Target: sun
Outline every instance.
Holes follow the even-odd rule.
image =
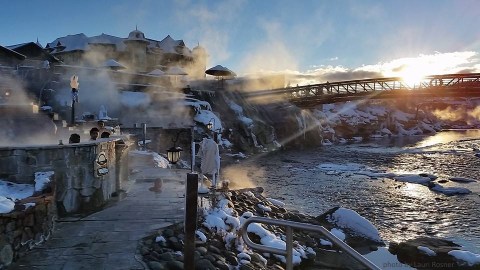
[[[425,78],[428,74],[428,72],[425,68],[420,65],[416,66],[417,65],[408,65],[410,66],[404,67],[399,73],[398,71],[398,76],[401,77],[403,82],[407,85],[411,87],[412,87],[421,83]]]

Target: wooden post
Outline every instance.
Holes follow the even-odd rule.
[[[71,115],[71,126],[74,126],[75,124],[75,100],[72,99]]]
[[[195,234],[197,222],[198,179],[198,174],[194,173],[188,173],[187,175],[185,203],[185,222],[184,227],[185,231],[184,252],[184,269],[189,270],[195,270],[194,250],[195,252]]]

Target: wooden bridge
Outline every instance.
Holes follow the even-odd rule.
[[[412,85],[407,84],[401,77],[396,77],[343,81],[337,82],[328,82],[321,84],[309,85],[276,89],[248,92],[241,94],[245,97],[251,99],[260,98],[265,99],[272,99],[281,97],[284,100],[288,100],[299,107],[308,108],[321,104],[363,99],[419,98],[420,99],[428,97],[480,97],[480,73],[470,73],[468,74],[450,74],[426,76],[419,82]]]

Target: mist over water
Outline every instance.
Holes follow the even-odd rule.
[[[451,177],[462,177],[480,180],[480,159],[474,155],[480,146],[480,130],[469,131],[444,131],[432,136],[419,136],[367,142],[354,144],[328,146],[316,149],[278,152],[248,161],[243,166],[254,183],[265,188],[267,196],[285,201],[290,208],[313,215],[319,215],[331,208],[337,206],[353,209],[373,223],[379,230],[384,240],[388,242],[405,240],[422,236],[430,236],[450,239],[475,253],[480,253],[480,182],[466,183],[449,182],[441,184],[446,187],[463,187],[471,190],[472,194],[448,196],[434,192],[423,185],[399,182],[389,179],[375,179],[349,172],[322,171],[316,167],[323,163],[343,164],[354,163],[385,171],[397,173],[429,173],[438,176],[438,180],[447,180]]]

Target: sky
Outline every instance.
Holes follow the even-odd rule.
[[[266,72],[294,74],[306,82],[315,82],[386,76],[402,76],[411,79],[425,75],[464,72],[480,72],[480,3],[476,0],[356,0],[337,0],[333,1],[311,0],[294,1],[288,0],[205,0],[201,1],[185,0],[136,0],[68,1],[62,0],[38,1],[17,0],[4,4],[0,10],[0,22],[2,29],[0,36],[0,45],[11,45],[38,40],[43,46],[61,36],[83,33],[91,37],[103,33],[127,38],[129,32],[137,27],[149,38],[160,40],[169,35],[176,39],[183,39],[188,47],[192,48],[199,44],[207,49],[209,56],[207,68],[221,64],[242,75]]]

